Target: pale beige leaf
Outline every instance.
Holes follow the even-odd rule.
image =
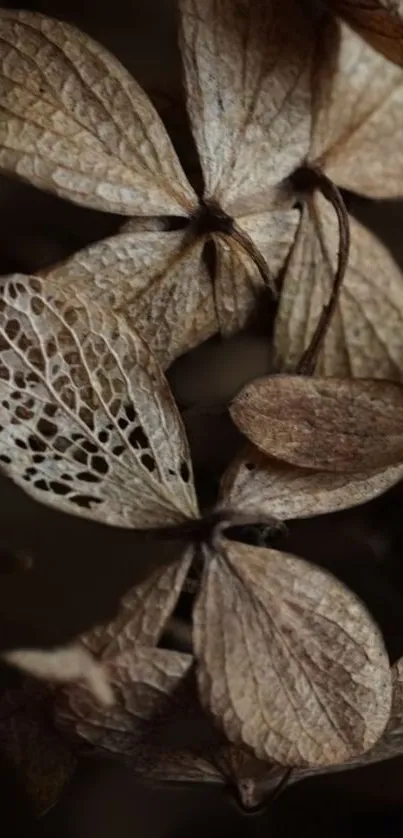
[[[221,506],[247,513],[257,514],[257,522],[262,514],[271,515],[280,521],[326,514],[365,503],[389,489],[403,478],[403,464],[389,467],[382,471],[349,474],[298,468],[279,462],[264,455],[250,445],[230,466],[222,479],[221,492]]]
[[[85,297],[47,296],[45,279],[15,275],[5,280],[0,308],[0,461],[6,473],[36,499],[71,513],[114,525],[141,529],[173,523],[198,515],[187,441],[179,414],[161,370],[143,340],[117,316],[95,305],[88,306]]]
[[[0,744],[2,753],[15,770],[19,783],[24,790],[37,816],[45,814],[57,801],[63,789],[76,768],[76,759],[70,746],[53,727],[49,718],[49,695],[47,690],[38,691],[28,679],[21,687],[3,691],[0,700]]]
[[[348,267],[333,320],[323,342],[316,368],[316,374],[327,376],[379,378],[401,380],[403,367],[403,275],[387,249],[368,231],[350,217],[351,246]],[[304,207],[300,227],[286,268],[275,326],[275,368],[281,371],[294,370],[309,342],[324,306],[328,302],[333,284],[339,238],[335,214],[324,199],[319,197]]]
[[[0,163],[2,169],[62,197],[97,209],[129,215],[169,214],[186,216],[196,203],[196,197],[185,176],[161,121],[147,97],[117,60],[98,44],[66,23],[29,12],[2,10],[0,16]]]
[[[313,82],[313,114],[312,137],[309,159],[323,168],[328,176],[339,186],[376,198],[395,197],[403,194],[403,155],[395,141],[403,127],[403,70],[387,61],[345,25],[338,25],[332,20],[324,32],[319,47],[321,54],[317,59],[317,66]]]
[[[381,735],[388,721],[391,702],[391,682],[388,658],[379,632],[365,608],[352,593],[328,573],[292,556],[269,550],[226,541],[213,552],[206,549],[206,562],[202,585],[194,616],[194,639],[201,698],[232,742],[250,746],[258,757],[286,765],[320,765],[337,763],[368,750]]]
[[[193,547],[188,547],[183,553],[182,557],[167,567],[157,568],[143,581],[128,591],[121,601],[118,614],[110,623],[93,628],[82,640],[99,659],[109,660],[133,649],[139,645],[152,647],[158,643],[167,621],[174,609],[179,596],[193,557]]]
[[[366,379],[343,379],[278,375],[259,379],[244,388],[231,406],[231,415],[238,427],[260,451],[294,466],[334,472],[384,471],[387,466],[401,465],[403,461],[403,387],[392,382]]]
[[[84,684],[95,701],[102,705],[109,706],[113,704],[114,698],[106,671],[81,644],[74,643],[70,645],[47,650],[29,649],[19,649],[2,653],[1,657],[9,664],[36,678],[58,684],[65,684],[77,682]]]
[[[125,315],[129,325],[139,332],[163,367],[167,367],[175,358],[212,336],[219,329],[215,311],[213,288],[202,254],[204,241],[202,237],[189,240],[184,232],[126,233],[100,241],[75,254],[66,263],[49,272],[48,277],[64,288],[70,280],[71,295],[82,290],[88,298]]]
[[[402,0],[357,0],[326,0],[330,9],[344,18],[364,38],[389,59],[403,66],[403,5]]]
[[[244,248],[231,237],[215,234],[213,238],[216,249],[215,297],[220,330],[223,335],[227,336],[243,328],[255,313],[263,294],[267,289],[258,268]],[[273,280],[277,277],[286,259],[294,240],[300,215],[297,211],[289,210],[281,212],[277,211],[253,214],[237,219],[240,229],[248,235],[266,261]]]
[[[144,733],[150,730],[150,724],[157,716],[168,714],[175,702],[175,694],[189,672],[193,661],[192,656],[161,649],[144,648],[136,645],[128,652],[110,661],[108,667],[115,697],[114,706],[102,708],[94,702],[90,694],[82,688],[70,688],[57,706],[57,718],[64,728],[101,749],[134,757],[136,768],[141,769],[141,760],[148,758],[145,753],[142,758],[141,746]]]
[[[296,0],[273,0],[269,2],[240,0],[181,0],[181,48],[187,92],[187,105],[202,166],[207,198],[214,198],[228,213],[240,215],[262,206],[262,196],[300,165],[308,152],[310,128],[310,73],[314,39],[314,24],[308,9]]]

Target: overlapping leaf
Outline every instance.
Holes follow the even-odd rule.
[[[403,66],[403,8],[401,0],[366,0],[364,4],[361,0],[327,0],[330,9],[344,18],[365,39],[388,58],[398,64]]]
[[[76,257],[65,271],[73,287],[77,271],[88,277],[87,290],[90,299],[104,292],[114,308],[125,311],[136,322],[164,364],[220,329],[227,334],[246,324],[258,298],[278,273],[291,247],[299,216],[280,192],[279,185],[306,156],[309,145],[311,110],[310,70],[317,25],[314,17],[301,10],[298,0],[255,2],[181,0],[180,7],[181,45],[188,109],[204,176],[205,192],[200,201],[185,177],[162,123],[147,98],[118,62],[91,39],[64,23],[26,12],[1,11],[0,71],[0,109],[4,112],[0,137],[0,163],[5,170],[78,203],[125,215],[150,216],[150,229],[159,229],[158,216],[183,217],[187,234],[127,232]],[[217,256],[213,289],[202,257],[205,242],[213,241]],[[160,332],[154,325],[161,320]]]
[[[403,98],[403,71],[387,61],[345,26],[327,20],[317,55],[313,77],[313,116],[311,145],[307,162],[313,167],[319,167],[337,185],[377,198],[401,196],[403,158],[395,148],[395,139],[399,131]],[[383,245],[357,222],[350,218],[350,258],[333,320],[323,343],[317,366],[318,374],[364,376],[400,380],[403,358],[402,325],[403,281],[401,272]],[[275,343],[277,368],[282,370],[293,367],[308,344],[323,307],[328,301],[335,271],[339,238],[336,216],[327,202],[319,195],[313,194],[304,203],[301,221],[285,272],[276,324]]]

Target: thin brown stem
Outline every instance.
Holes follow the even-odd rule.
[[[307,167],[297,171],[292,179],[295,189],[311,192],[316,189],[331,203],[337,217],[339,232],[339,244],[336,270],[329,300],[324,307],[308,347],[301,358],[296,370],[297,374],[310,375],[314,373],[320,350],[335,311],[344,279],[348,263],[350,244],[350,230],[348,214],[341,193],[337,187],[320,169]]]
[[[263,256],[249,235],[234,221],[231,236],[235,242],[237,242],[249,256],[256,266],[266,287],[270,290],[274,300],[277,300],[278,295],[278,291],[274,280],[267,263]]]

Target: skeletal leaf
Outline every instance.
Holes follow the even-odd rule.
[[[194,614],[194,641],[198,667],[198,681],[202,702],[212,713],[232,742],[250,746],[257,757],[285,765],[305,766],[338,763],[369,749],[381,735],[388,721],[391,701],[391,683],[388,659],[378,630],[364,607],[351,592],[328,573],[290,555],[224,540],[213,552],[207,548],[203,581]]]
[[[331,21],[325,28],[319,43],[319,53],[313,77],[313,118],[311,146],[308,159],[320,165],[336,185],[376,198],[397,197],[403,194],[403,157],[396,145],[396,138],[403,125],[403,70],[387,61],[346,26]],[[403,17],[400,24],[403,36]],[[403,37],[401,43],[403,65]]]
[[[341,472],[320,471],[295,467],[275,460],[264,455],[251,445],[230,465],[222,480],[221,493],[222,506],[241,510],[246,513],[255,513],[258,521],[261,514],[271,515],[280,521],[295,518],[309,517],[333,512],[367,502],[390,488],[403,478],[403,464],[388,467],[382,471],[349,474]]]
[[[95,305],[87,306],[85,298],[71,301],[71,295],[47,297],[46,281],[17,275],[5,281],[0,320],[1,335],[0,372],[0,461],[6,473],[35,498],[63,510],[114,525],[140,529],[174,523],[198,515],[186,438],[180,418],[165,379],[145,343],[118,317]]]
[[[34,689],[31,683],[26,682],[20,688],[11,688],[3,692],[0,701],[0,743],[2,751],[15,769],[20,783],[31,801],[37,815],[42,815],[56,803],[65,785],[75,769],[76,760],[71,748],[54,728],[49,703],[49,695],[43,690]]]
[[[335,314],[323,342],[316,368],[317,375],[348,377],[365,377],[401,380],[403,365],[403,275],[387,249],[368,231],[354,219],[350,218],[351,241],[349,263]],[[282,370],[294,370],[304,351],[308,346],[323,307],[328,301],[333,281],[338,242],[338,233],[335,215],[322,197],[316,196],[304,207],[300,225],[284,276],[280,302],[275,325],[275,368]]]
[[[402,464],[403,455],[403,386],[391,382],[366,379],[333,379],[278,375],[260,379],[246,386],[231,405],[231,415],[242,432],[264,453],[295,466],[333,472],[356,472],[382,470],[389,466]]]
[[[314,25],[312,16],[296,0],[261,2],[222,0],[180,0],[181,49],[184,68],[188,111],[201,162],[206,190],[204,198],[216,200],[224,210],[238,217],[267,208],[272,189],[301,163],[308,151],[310,128],[310,70],[314,40]]]
[[[142,582],[128,591],[121,601],[118,614],[110,623],[96,627],[84,637],[84,641],[91,651],[103,660],[110,660],[131,650],[138,644],[151,647],[157,644],[167,621],[173,611],[180,593],[193,557],[193,547],[189,546],[179,559],[167,567],[157,568]]]
[[[68,24],[33,13],[2,9],[0,17],[0,110],[3,116],[0,125],[0,164],[3,170],[13,173],[35,185],[86,206],[127,215],[149,215],[155,213],[186,215],[197,199],[188,183],[161,121],[147,97],[123,67],[104,48]]]
[[[398,64],[403,65],[403,5],[401,0],[368,0],[364,3],[360,0],[326,0],[330,9],[344,18],[365,39],[388,58]]]
[[[87,689],[98,703],[107,706],[113,704],[113,696],[107,675],[104,667],[96,662],[92,656],[81,644],[75,643],[69,645],[48,650],[26,649],[20,649],[2,653],[1,657],[7,663],[36,678],[58,684],[65,684],[78,681],[86,685]]]
[[[48,273],[48,280],[65,290],[69,285],[71,296],[82,290],[90,302],[95,301],[125,315],[129,325],[139,332],[163,367],[168,366],[175,358],[218,331],[212,283],[202,257],[204,238],[189,240],[183,232],[124,233],[101,241],[72,256],[67,262]]]

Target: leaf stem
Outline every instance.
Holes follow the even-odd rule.
[[[265,285],[270,291],[274,300],[277,300],[278,294],[277,288],[274,280],[267,263],[263,256],[250,237],[234,220],[232,229],[231,236],[244,250],[255,264],[262,278]]]
[[[339,243],[337,265],[334,277],[333,285],[328,303],[324,307],[311,339],[310,343],[299,361],[296,372],[302,375],[313,375],[322,343],[325,337],[335,311],[344,279],[348,263],[350,244],[350,230],[348,213],[342,196],[338,188],[319,168],[312,167],[302,167],[291,177],[295,189],[305,192],[311,192],[317,188],[331,204],[337,217],[339,232]]]

